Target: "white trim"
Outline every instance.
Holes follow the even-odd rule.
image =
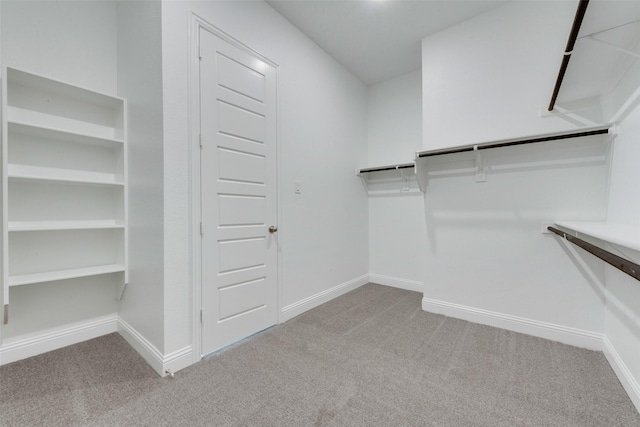
[[[280,66],[278,64],[254,49],[238,40],[230,34],[224,31],[201,16],[192,11],[192,20],[196,22],[197,28],[203,28],[212,33],[223,40],[239,49],[244,51],[250,55],[255,57],[259,60],[266,63],[276,69]]]
[[[624,361],[606,335],[603,338],[603,352],[608,361],[628,395],[638,411],[640,412],[640,385],[627,366]]]
[[[162,366],[162,376],[166,375],[169,372],[174,373],[191,365],[194,364],[193,359],[193,346],[187,346],[183,348],[175,351],[164,356]],[[199,356],[197,360],[200,360]]]
[[[193,346],[188,346],[171,353],[164,355],[150,342],[145,338],[134,328],[124,320],[118,317],[118,332],[145,360],[160,376],[166,376],[168,369],[173,373],[194,363],[193,360]]]
[[[603,334],[535,320],[510,315],[426,298],[422,298],[422,310],[430,312],[440,314],[473,322],[509,330],[588,349],[602,351],[603,345]]]
[[[159,375],[163,375],[163,355],[154,345],[145,338],[134,328],[122,318],[118,318],[118,332],[136,352],[142,356],[145,360]]]
[[[159,375],[164,376],[167,369],[176,372],[194,363],[192,346],[188,346],[171,353],[164,355],[130,325],[116,314],[112,314],[85,321],[76,323],[52,329],[35,334],[30,334],[4,340],[4,344],[0,348],[0,365],[2,365],[55,350],[112,333],[117,332],[127,341],[130,346],[140,354]]]
[[[202,285],[201,278],[201,251],[202,237],[200,233],[201,213],[200,160],[201,154],[199,144],[200,135],[199,100],[199,32],[201,19],[193,13],[190,20],[190,34],[189,38],[190,52],[188,78],[188,117],[190,126],[189,145],[190,167],[190,210],[191,221],[190,228],[191,249],[192,305],[192,324],[193,364],[201,359],[201,335],[202,331],[201,316],[201,309],[202,305],[201,296]]]
[[[3,344],[0,348],[0,365],[2,365],[51,351],[112,333],[117,331],[118,317],[115,313],[86,321],[51,329],[37,334],[30,334],[4,340]]]
[[[333,299],[357,288],[369,282],[369,275],[366,274],[338,285],[286,306],[282,308],[281,312],[280,321],[284,322],[293,318],[307,311]]]
[[[369,274],[369,280],[370,282],[378,284],[422,293],[424,290],[424,282],[420,281],[392,277],[383,275],[375,274]]]

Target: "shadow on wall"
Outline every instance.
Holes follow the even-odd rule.
[[[577,247],[563,239],[556,239],[576,268],[582,275],[604,304],[605,302],[611,313],[615,316],[640,340],[640,324],[637,320],[637,316],[632,305],[633,300],[628,300],[624,301],[609,290],[605,284],[606,268],[614,268],[609,266],[604,262],[587,252]],[[604,246],[597,240],[581,234],[580,238],[600,247]],[[637,261],[640,256],[640,252],[632,251],[634,255],[624,254],[628,258]]]
[[[450,239],[450,234],[465,230],[467,245],[474,236],[484,239],[492,239],[491,234],[496,235],[507,232],[531,232],[540,233],[541,225],[561,219],[584,220],[596,220],[605,218],[611,145],[607,136],[592,136],[523,146],[516,146],[483,151],[481,157],[485,180],[477,183],[474,177],[478,171],[475,154],[470,152],[434,157],[427,160],[428,182],[425,195],[425,217],[430,250],[432,254],[437,255],[439,243],[444,239]]]

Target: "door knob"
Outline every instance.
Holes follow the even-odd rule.
[[[276,226],[270,226],[268,230],[270,233],[274,233],[278,231],[278,227]]]

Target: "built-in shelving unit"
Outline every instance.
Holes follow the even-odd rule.
[[[2,144],[3,250],[3,297],[4,324],[8,321],[10,287],[111,274],[122,292],[127,281],[127,189],[126,100],[31,73],[8,67],[3,72],[2,108],[3,132]]]
[[[420,191],[417,185],[415,167],[415,162],[362,168],[357,170],[356,175],[360,177],[366,190],[369,195],[394,195],[401,194],[416,193]]]

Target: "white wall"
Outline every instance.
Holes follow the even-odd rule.
[[[92,1],[82,2],[60,1],[3,1],[1,2],[2,12],[2,57],[4,64],[69,82],[101,92],[115,93],[117,80],[116,67],[117,62],[116,19],[115,3],[111,1]]]
[[[189,32],[192,11],[279,65],[278,76],[279,126],[278,132],[279,168],[279,201],[281,213],[279,222],[281,305],[287,309],[284,318],[296,312],[291,307],[307,307],[305,300],[335,287],[366,276],[368,272],[368,223],[366,195],[354,173],[355,169],[366,161],[366,88],[264,2],[164,2],[162,10],[163,32],[165,232],[165,352],[178,350],[190,342],[191,296],[191,253],[192,219],[190,191],[189,89],[188,85],[189,65],[193,60]],[[302,181],[302,195],[294,195],[294,180]]]
[[[367,122],[368,166],[385,165],[397,163],[406,163],[413,160],[415,152],[422,149],[422,73],[420,69],[411,73],[374,85],[367,87]]]
[[[117,79],[116,7],[114,2],[93,2],[1,1],[2,66],[11,66],[69,82],[98,91],[115,94]],[[17,287],[11,290],[10,320],[8,325],[2,327],[2,340],[36,335],[54,328],[86,321],[98,317],[115,314],[117,310],[113,281],[107,277],[94,277],[75,280]]]
[[[129,207],[129,282],[120,304],[119,317],[161,352],[164,346],[164,285],[163,264],[164,260],[163,133],[162,113],[161,2],[127,1],[118,3],[117,10],[118,95],[128,100]]]
[[[429,169],[434,175],[429,181],[424,201],[427,227],[428,247],[424,261],[426,271],[423,307],[430,310],[579,345],[594,347],[592,339],[603,331],[603,299],[599,290],[587,282],[580,271],[574,267],[564,247],[554,235],[542,234],[542,226],[562,219],[585,220],[601,220],[605,219],[609,168],[606,143],[601,142],[603,137],[590,137],[540,146],[518,147],[489,151],[482,154],[488,168],[486,182],[475,183],[473,156],[449,156],[447,165],[434,159]],[[593,268],[602,270],[602,265],[594,263]],[[586,334],[589,339],[584,342],[580,339]],[[553,335],[561,330],[565,336]]]
[[[426,163],[431,176],[424,201],[427,229],[427,250],[424,257],[425,287],[423,305],[425,309],[598,349],[600,334],[604,331],[603,294],[584,278],[556,238],[541,233],[542,224],[561,219],[584,220],[603,220],[606,216],[609,168],[606,147],[595,138],[578,140],[484,151],[482,155],[489,170],[486,182],[475,183],[473,155],[449,156],[443,159],[431,158]],[[576,2],[513,2],[423,40],[423,86],[424,148],[429,149],[571,129],[571,125],[557,118],[540,118],[538,113],[549,101],[576,6]],[[594,262],[593,267],[602,276],[604,267]]]
[[[519,1],[510,3],[424,39],[422,44],[424,101],[423,106],[424,150],[564,130],[573,127],[561,119],[554,117],[539,119],[539,111],[549,104],[577,3],[573,1],[552,2]]]
[[[640,285],[638,281],[607,265],[606,274],[606,299],[605,334],[609,343],[608,353],[615,355],[626,369],[618,373],[636,406],[640,410],[640,332]],[[637,161],[640,157],[640,145],[638,141],[640,134],[640,108],[635,108],[619,126],[619,136],[616,138],[612,166],[611,186],[607,221],[636,225],[640,223],[640,205],[637,184],[640,180],[640,169],[637,165]],[[640,264],[640,252],[623,249],[626,255]]]
[[[424,255],[426,236],[423,199],[419,193],[400,193],[393,195],[375,196],[369,197],[369,256],[371,280],[377,283],[417,290],[421,290],[423,279],[422,259]],[[422,72],[417,71],[368,87],[367,107],[368,139],[368,162],[366,166],[377,166],[411,162],[414,158],[414,153],[422,148]]]

